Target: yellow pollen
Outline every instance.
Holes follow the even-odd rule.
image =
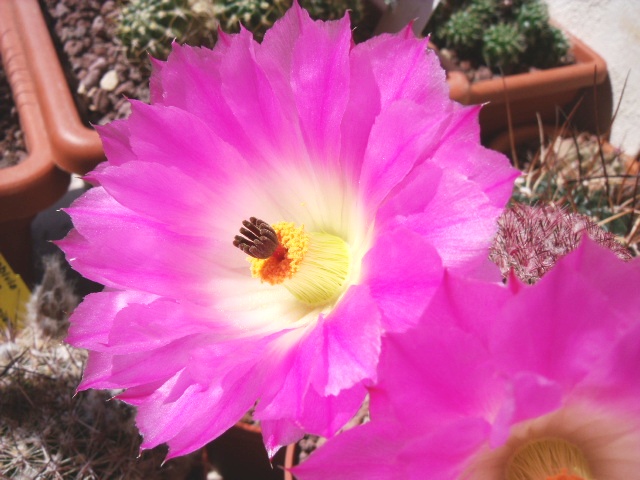
[[[286,280],[292,278],[295,273],[299,271],[302,262],[309,247],[309,235],[304,232],[304,226],[297,227],[293,222],[279,222],[272,225],[272,227],[275,231],[278,239],[279,245],[274,253],[268,259],[261,259],[249,257],[248,260],[251,264],[251,272],[252,276],[272,285],[281,284]]]
[[[586,459],[581,449],[575,445],[559,438],[539,438],[528,442],[516,450],[509,461],[506,470],[506,480],[594,480]]]

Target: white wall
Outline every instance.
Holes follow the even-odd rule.
[[[625,80],[628,74],[627,84],[618,114],[611,129],[611,143],[620,146],[628,153],[634,155],[640,150],[640,0],[546,0],[549,6],[551,17],[567,30],[582,40],[606,60],[610,78],[613,106],[618,104]]]

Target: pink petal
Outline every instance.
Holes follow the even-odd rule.
[[[169,446],[168,459],[182,455],[201,447],[231,427],[253,403],[248,399],[255,398],[257,392],[256,385],[252,381],[244,382],[239,381],[239,372],[235,372],[236,381],[227,383],[223,390],[217,381],[205,386],[192,380],[186,371],[182,371],[153,393],[146,402],[139,405],[136,422],[144,438],[141,448],[146,449],[166,442]],[[242,375],[251,374],[243,369]]]
[[[638,382],[638,373],[637,366],[640,365],[640,324],[637,324],[627,332],[621,339],[615,349],[610,370],[605,373],[603,378],[598,375],[594,375],[594,379],[589,381],[594,381],[601,385],[609,385],[608,394],[614,398],[618,398],[622,395],[631,392],[637,397],[640,392],[640,382]]]
[[[427,160],[415,168],[396,186],[378,212],[376,222],[385,225],[401,224],[422,235],[431,242],[443,259],[444,266],[469,273],[486,265],[486,251],[497,229],[496,221],[511,194],[513,181],[517,172],[510,167],[507,158],[478,146],[477,110],[463,109],[457,111],[450,117],[443,135],[428,153]]]
[[[403,224],[420,234],[436,248],[445,267],[456,270],[469,271],[486,259],[488,249],[497,230],[497,219],[501,213],[503,207],[494,206],[479,186],[462,175],[449,170],[443,170],[438,188],[433,197],[421,213],[407,216]]]
[[[437,116],[442,113],[450,110],[452,103],[449,99],[448,87],[445,81],[445,74],[435,53],[431,50],[427,50],[427,39],[419,39],[412,37],[404,37],[400,34],[394,35],[382,34],[358,45],[354,48],[353,55],[357,56],[370,65],[370,72],[375,76],[375,82],[379,88],[380,104],[383,109],[397,100],[405,99],[424,106],[433,115]]]
[[[356,285],[349,288],[333,311],[326,317],[322,316],[319,320],[323,337],[323,349],[314,366],[315,370],[312,374],[311,382],[322,395],[337,395],[341,390],[349,388],[366,379],[375,380],[377,359],[380,351],[381,322],[380,313],[367,287],[363,285]]]
[[[309,377],[315,361],[320,354],[323,346],[322,329],[316,321],[303,328],[299,328],[284,332],[268,346],[267,354],[268,358],[278,358],[278,362],[272,362],[270,368],[272,379],[267,385],[261,396],[261,400],[257,406],[255,412],[256,418],[262,421],[269,420],[278,420],[292,418],[297,418],[302,414],[304,398],[309,387]]]
[[[184,174],[181,170],[155,163],[139,162],[131,162],[117,167],[106,167],[92,174],[115,200],[148,218],[152,219],[166,225],[166,228],[179,233],[188,231],[190,235],[205,236],[218,231],[218,219],[213,210],[202,206],[211,205],[221,206],[220,196],[202,183]],[[158,191],[162,191],[163,195],[157,195]]]
[[[92,346],[104,345],[108,342],[110,331],[116,316],[124,306],[131,304],[148,305],[159,297],[146,293],[131,291],[108,291],[99,293],[93,293],[86,296],[81,304],[75,309],[70,318],[70,327],[66,342],[80,348],[88,348]]]
[[[290,98],[293,106],[293,100],[291,96],[290,77],[292,70],[292,66],[294,50],[292,46],[296,44],[303,28],[314,28],[311,20],[307,11],[301,8],[298,2],[294,1],[292,7],[266,31],[260,47],[256,53],[257,60],[269,78],[273,88],[281,99]]]
[[[456,109],[453,119],[446,133],[441,137],[439,147],[430,161],[447,171],[453,170],[462,174],[478,185],[490,200],[491,205],[501,208],[505,206],[512,193],[514,180],[522,173],[518,170],[512,167],[508,159],[502,154],[484,147],[479,143],[480,136],[479,117],[480,106],[469,106]]]
[[[323,320],[302,329],[293,330],[278,336],[268,347],[267,357],[274,359],[268,373],[269,381],[255,410],[254,416],[262,422],[269,422],[270,434],[264,439],[270,452],[288,443],[289,435],[301,428],[305,431],[326,437],[331,436],[349,420],[353,417],[364,400],[366,392],[361,383],[341,390],[337,395],[321,394],[310,384],[315,370],[322,371],[323,367],[316,366],[318,358],[322,358],[325,348],[326,324]],[[292,418],[296,419],[295,428],[291,422]]]
[[[272,459],[281,447],[294,443],[301,439],[306,432],[296,424],[293,420],[285,419],[277,420],[261,420],[260,423],[263,439],[269,458]]]
[[[209,66],[217,65],[223,56],[226,49],[225,42],[217,42],[215,50],[180,45],[174,42],[172,46],[172,52],[152,80],[154,87],[154,103],[169,106],[175,106],[202,119],[216,132],[223,138],[237,138],[241,131],[240,126],[224,101],[221,91],[222,80],[218,69]],[[157,93],[161,86],[162,95]]]
[[[434,115],[423,107],[407,100],[399,100],[382,111],[373,125],[362,165],[360,180],[360,195],[365,200],[368,211],[374,211],[394,187],[402,181],[415,165],[431,153],[446,125],[447,117]]]
[[[372,418],[395,418],[398,422],[415,425],[416,431],[425,432],[441,426],[443,420],[465,416],[483,417],[487,409],[498,405],[502,398],[502,380],[495,377],[491,357],[478,338],[451,325],[448,310],[430,307],[425,314],[425,320],[419,327],[400,334],[389,334],[384,337],[379,367],[379,383],[370,390],[371,400],[370,407]],[[420,399],[420,415],[415,415],[415,409],[407,408],[416,398]]]
[[[303,163],[306,156],[298,123],[297,115],[293,107],[277,97],[271,85],[270,80],[257,62],[255,49],[260,47],[254,41],[251,32],[242,29],[241,33],[234,37],[219,65],[221,77],[225,79],[221,90],[227,103],[253,146],[247,151],[247,144],[237,146],[244,154],[245,158],[252,158],[252,164],[261,159],[272,163],[272,167],[277,169],[281,167],[282,157]]]
[[[210,256],[208,265],[206,252],[211,244],[203,240],[167,231],[162,225],[143,218],[119,204],[100,187],[95,187],[80,198],[66,211],[73,217],[76,230],[58,243],[64,250],[70,264],[86,277],[117,289],[130,288],[173,298],[181,298],[204,302],[211,300],[207,285],[214,265]],[[132,238],[132,231],[137,233]]]
[[[100,352],[105,352],[113,355],[150,351],[164,346],[176,340],[198,333],[212,332],[215,324],[209,320],[194,319],[182,305],[164,298],[152,298],[148,295],[131,291],[125,292],[106,292],[91,294],[85,300],[74,312],[70,319],[71,325],[67,341],[74,346]]]
[[[625,263],[590,240],[584,239],[579,248],[565,257],[532,288],[524,288],[517,294],[517,301],[512,301],[501,315],[500,326],[494,329],[492,350],[509,371],[526,370],[536,372],[561,384],[566,390],[571,388],[587,376],[596,374],[596,370],[610,368],[610,353],[621,333],[640,310],[640,301],[629,278],[640,278],[640,266],[637,262]]]
[[[384,232],[376,241],[363,260],[363,276],[371,289],[371,293],[382,313],[382,324],[385,331],[401,331],[415,325],[441,282],[443,274],[442,262],[437,252],[423,237],[403,227],[389,232]]]
[[[304,426],[306,432],[326,437],[331,437],[349,421],[355,416],[366,397],[366,390],[362,383],[358,383],[349,388],[343,389],[336,395],[322,395],[313,388],[309,388],[304,399],[304,410],[300,417],[300,424]]]
[[[100,136],[105,153],[111,164],[117,165],[131,161],[136,158],[131,148],[130,141],[130,133],[128,121],[122,120],[116,120],[107,125],[101,126],[97,125],[94,127]]]
[[[179,371],[188,363],[190,357],[189,350],[198,344],[198,340],[192,337],[187,337],[150,351],[131,353],[123,355],[116,355],[94,351],[90,353],[83,375],[83,379],[78,390],[85,390],[90,388],[99,389],[114,389],[129,388],[166,380]]]
[[[371,422],[363,426],[344,432],[333,439],[314,452],[307,460],[291,470],[298,480],[351,480],[355,478],[365,478],[369,480],[387,480],[393,478],[403,478],[398,476],[399,471],[402,467],[397,461],[400,446],[405,441],[398,426],[394,423],[382,421]]]
[[[222,341],[214,334],[199,333],[181,336],[176,340],[147,351],[130,351],[124,354],[115,354],[92,351],[84,373],[81,389],[93,388],[116,389],[139,387],[160,381],[164,382],[184,369],[192,380],[205,386],[218,382],[226,382],[225,377],[237,369],[244,371],[254,367],[263,352],[264,344],[269,341],[269,337],[264,337],[227,341]],[[251,379],[257,383],[263,382],[265,377],[258,371]],[[236,362],[224,362],[231,354]],[[246,400],[252,405],[258,395]]]
[[[398,464],[403,466],[403,478],[414,480],[421,480],[427,478],[431,480],[450,480],[460,478],[469,460],[483,445],[486,440],[489,428],[486,421],[474,418],[465,418],[449,422],[442,428],[427,432],[423,432],[422,436],[407,445],[398,459]]]
[[[149,83],[150,95],[150,104],[162,103],[163,99],[164,91],[162,83],[163,72],[162,71],[166,63],[153,57],[149,56],[149,58],[151,65],[151,74]],[[179,48],[179,44],[175,40],[172,44],[172,48]]]
[[[142,448],[151,448],[161,443],[168,443],[170,449],[168,458],[179,456],[199,448],[227,430],[253,405],[263,387],[265,377],[260,373],[261,367],[257,360],[264,353],[263,349],[269,338],[221,343],[215,343],[205,337],[201,337],[199,342],[195,342],[189,347],[178,345],[174,348],[188,354],[183,367],[165,382],[143,397],[144,391],[135,388],[132,397],[138,408],[137,424],[144,437]],[[224,362],[230,355],[234,355],[235,363]],[[124,399],[132,398],[125,391]]]
[[[341,126],[341,144],[342,168],[347,178],[357,179],[360,175],[360,171],[372,127],[376,117],[380,113],[381,105],[379,87],[374,76],[368,55],[357,46],[351,50],[349,61],[351,74],[349,85],[348,99]]]
[[[223,185],[232,180],[237,181],[238,169],[249,170],[246,162],[232,146],[220,139],[219,132],[214,130],[200,118],[187,111],[173,107],[151,106],[136,101],[132,103],[132,112],[127,122],[131,136],[129,141],[138,160],[156,163],[181,170],[191,177],[205,181],[213,190],[218,186],[218,182]]]
[[[541,416],[554,411],[562,406],[563,394],[561,386],[539,375],[529,372],[520,372],[514,376],[510,386],[510,394],[502,405],[495,418],[491,436],[490,444],[492,448],[503,445],[509,437],[512,426],[522,421]]]
[[[334,162],[338,160],[341,132],[341,124],[348,98],[349,76],[349,52],[351,44],[351,35],[349,18],[346,14],[341,21],[308,23],[303,15],[300,35],[293,47],[291,62],[291,87],[299,117],[303,138],[312,157],[319,162]]]
[[[348,168],[348,176],[357,179],[372,128],[377,116],[385,109],[398,100],[407,100],[426,108],[430,115],[437,117],[451,109],[451,104],[444,79],[444,74],[435,55],[431,53],[425,54],[425,41],[396,35],[379,35],[356,46],[350,51],[350,64],[351,78],[349,88],[349,99],[342,123],[342,156],[350,162],[342,168]]]

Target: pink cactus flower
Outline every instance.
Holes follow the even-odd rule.
[[[640,470],[640,299],[637,289],[640,284],[640,261],[625,262],[587,238],[578,248],[566,256],[534,286],[525,286],[513,277],[509,286],[471,281],[448,275],[425,313],[425,322],[403,334],[393,333],[384,338],[379,370],[379,383],[371,391],[371,422],[333,438],[293,471],[299,480],[363,478],[371,479],[576,480],[611,480],[637,477]]]
[[[68,342],[91,352],[80,389],[125,389],[118,398],[137,407],[137,424],[143,436],[144,450],[167,442],[171,458],[197,449],[230,428],[253,404],[270,454],[307,431],[331,436],[356,412],[366,393],[364,383],[375,380],[382,332],[404,330],[416,323],[442,278],[443,268],[482,274],[499,214],[510,195],[515,173],[504,157],[479,146],[478,108],[463,108],[449,100],[445,75],[424,39],[415,39],[409,30],[353,45],[348,17],[334,22],[314,22],[296,3],[257,44],[249,31],[221,36],[214,50],[175,45],[167,62],[154,62],[150,106],[133,100],[130,118],[99,128],[108,160],[89,175],[95,186],[67,210],[76,228],[60,243],[71,265],[86,277],[107,286],[103,292],[88,296],[72,316]]]

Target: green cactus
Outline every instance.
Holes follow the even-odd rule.
[[[470,8],[454,12],[438,31],[438,36],[446,42],[448,48],[452,48],[461,56],[466,56],[473,55],[480,47],[483,35],[482,19],[480,15],[472,9]]]
[[[539,32],[534,45],[529,45],[523,57],[525,62],[540,68],[551,68],[561,63],[566,56],[569,48],[569,44],[568,40],[562,31],[554,26],[548,25],[544,29]]]
[[[232,32],[237,32],[241,24],[253,33],[256,40],[261,40],[266,30],[290,8],[293,0],[218,0],[215,7],[218,20],[223,31]],[[312,18],[326,20],[342,18],[347,10],[351,10],[351,18],[352,24],[357,24],[363,15],[364,5],[364,0],[344,0],[340,1],[322,0],[300,0],[300,5],[308,11]]]
[[[432,19],[425,29],[425,33],[433,32],[432,40],[440,47],[454,50],[459,59],[470,61],[473,67],[488,65],[496,72],[511,73],[526,71],[529,67],[548,68],[559,64],[566,59],[569,44],[562,32],[549,24],[548,8],[542,0],[443,0],[436,10]]]
[[[118,34],[130,58],[136,60],[141,60],[145,58],[147,53],[157,58],[165,59],[171,49],[171,43],[175,39],[181,43],[187,43],[197,45],[207,44],[212,45],[217,24],[215,20],[215,11],[213,7],[213,0],[132,0],[121,9],[118,26]]]
[[[526,49],[526,40],[524,36],[518,29],[516,25],[512,24],[500,23],[489,27],[484,34],[482,40],[483,44],[482,49],[482,55],[486,64],[492,68],[497,68],[507,74],[514,72],[520,62],[521,57]]]
[[[497,4],[498,0],[477,0],[470,4],[468,8],[473,14],[477,16],[478,20],[484,25],[490,24],[494,22],[498,19],[497,12]]]
[[[523,33],[528,41],[534,42],[540,33],[542,31],[548,27],[549,17],[547,5],[541,2],[535,1],[530,1],[522,4],[522,5],[518,10],[516,17],[516,22],[521,33]]]
[[[215,41],[218,25],[224,32],[238,32],[241,24],[253,33],[256,40],[261,40],[266,30],[291,7],[294,0],[132,0],[121,8],[118,29],[119,37],[127,51],[129,58],[140,60],[146,58],[147,53],[157,58],[166,59],[171,49],[171,43],[175,39],[180,43],[212,46]],[[301,0],[300,4],[316,19],[329,20],[342,18],[347,10],[351,10],[351,20],[354,25],[360,22],[364,14],[364,0]]]
[[[220,23],[220,27],[223,31],[230,32],[237,32],[242,24],[246,28],[254,33],[254,35],[257,39],[261,39],[268,28],[271,27],[276,20],[281,17],[291,4],[291,0],[275,0],[271,1],[257,0],[219,0],[216,4],[216,15]]]

